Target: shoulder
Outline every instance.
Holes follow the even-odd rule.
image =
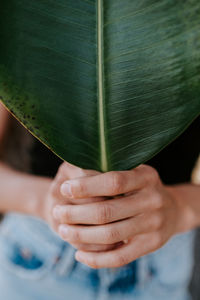
[[[5,134],[8,123],[9,116],[9,112],[5,109],[3,105],[0,102],[0,142],[1,142]]]

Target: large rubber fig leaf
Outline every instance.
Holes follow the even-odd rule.
[[[174,139],[185,129],[200,112],[200,0],[33,0],[0,0],[0,96],[4,103],[30,131],[58,155],[64,159],[82,167],[105,171],[112,170],[128,169],[146,161]]]

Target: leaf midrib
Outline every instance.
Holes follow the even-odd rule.
[[[98,0],[97,7],[97,47],[98,67],[97,65],[98,71],[98,84],[97,82],[98,90],[98,107],[99,127],[100,149],[100,167],[103,172],[109,171],[108,170],[108,158],[107,153],[106,132],[106,125],[105,104],[105,98],[104,77],[104,34],[103,30],[104,26],[104,18],[103,11],[104,9],[103,4],[103,0]]]

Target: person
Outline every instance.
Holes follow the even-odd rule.
[[[188,183],[177,184],[181,181],[189,180],[189,176],[200,149],[200,144],[197,138],[200,122],[198,118],[185,134],[169,146],[146,165],[142,165],[132,170],[102,173],[92,170],[85,170],[59,159],[36,140],[25,149],[25,139],[13,138],[14,130],[10,128],[10,116],[1,105],[0,110],[0,136],[1,152],[0,175],[0,210],[4,215],[0,227],[0,286],[2,299],[22,300],[33,299],[41,300],[88,299],[136,299],[144,300],[163,299],[186,300],[190,299],[187,289],[193,266],[193,244],[194,234],[191,230],[200,224],[200,206],[198,202],[200,191],[200,186]],[[13,152],[18,152],[19,148],[23,149],[23,160],[27,151],[31,153],[31,173],[22,171],[25,164],[19,158],[10,160],[18,163],[18,171],[5,162],[10,161],[9,143]],[[13,140],[18,142],[17,148],[12,145]],[[163,176],[163,182],[160,177],[159,173]]]

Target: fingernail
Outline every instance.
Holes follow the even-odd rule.
[[[61,207],[57,206],[53,209],[53,216],[57,221],[60,217],[60,208]]]
[[[71,189],[71,187],[70,183],[66,182],[64,182],[61,186],[60,190],[62,195],[65,196],[70,197],[68,198],[72,198],[73,197]]]
[[[60,225],[58,229],[60,235],[66,238],[66,237],[68,234],[69,230],[67,226],[65,225]]]
[[[75,254],[75,259],[80,262],[82,262],[82,254],[81,256],[80,252],[77,251]]]
[[[129,240],[128,242],[128,239],[127,239],[123,241],[125,243],[123,244],[128,244]]]

